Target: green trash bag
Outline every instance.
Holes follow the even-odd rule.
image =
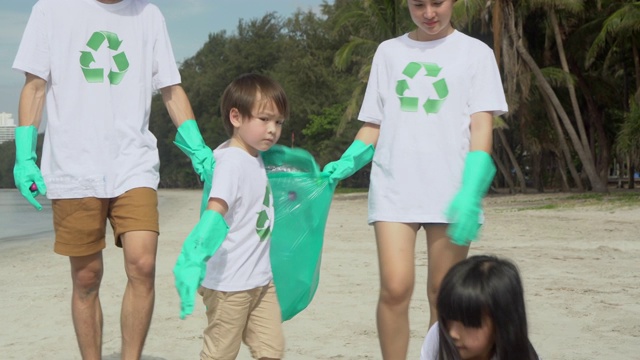
[[[325,227],[334,191],[328,176],[322,174],[312,155],[303,149],[276,145],[262,154],[274,200],[275,219],[271,242],[270,256],[277,296],[281,307],[283,321],[289,320],[307,307],[313,299],[319,282],[322,250]]]

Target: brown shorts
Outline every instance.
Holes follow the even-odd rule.
[[[52,200],[53,219],[55,234],[54,252],[67,256],[84,256],[94,254],[105,248],[106,220],[109,219],[114,235],[116,246],[122,247],[120,236],[128,231],[153,231],[159,234],[159,221],[157,192],[150,188],[134,188],[115,198],[98,198],[56,199]]]
[[[252,356],[257,359],[262,358],[270,358],[279,359],[283,357],[284,349],[284,338],[283,334],[280,308],[273,283],[273,281],[264,286],[246,291],[228,292],[213,290],[201,287],[199,292],[203,297],[203,302],[206,307],[208,324],[203,333],[204,344],[200,359],[204,360],[219,359],[236,359],[242,341],[249,346]]]

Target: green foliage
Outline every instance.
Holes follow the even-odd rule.
[[[632,3],[628,1],[613,1],[611,5],[608,9],[614,11],[610,14],[604,13],[609,15],[604,21],[600,31],[588,51],[587,62],[590,65],[598,54],[609,44],[613,49],[618,48],[629,48],[633,43],[638,44],[638,36],[640,36],[640,1],[636,1]]]
[[[620,155],[627,156],[631,159],[631,164],[637,168],[640,168],[640,105],[633,100],[631,100],[630,110],[624,114],[624,121],[617,135],[615,147],[617,151]]]
[[[280,144],[305,148],[313,154],[320,165],[336,160],[350,144],[361,123],[355,120],[360,108],[370,69],[372,57],[379,43],[412,30],[415,26],[410,19],[405,0],[337,0],[323,3],[320,14],[300,11],[285,19],[269,12],[260,18],[240,20],[236,33],[230,35],[225,32],[212,33],[196,53],[181,64],[182,85],[187,93],[205,141],[213,149],[229,138],[222,125],[219,102],[222,93],[231,80],[243,73],[252,72],[267,74],[281,83],[288,95],[291,107],[291,117],[285,122]],[[572,108],[566,87],[568,78],[576,87],[579,106],[584,109],[586,129],[594,154],[604,156],[629,155],[639,168],[640,136],[637,103],[630,109],[628,101],[638,91],[637,56],[633,51],[640,49],[640,2],[625,0],[520,0],[515,8],[519,35],[523,44],[541,69],[565,109]],[[519,166],[529,172],[537,156],[541,178],[547,178],[560,165],[551,160],[560,150],[558,137],[543,103],[543,97],[530,71],[509,42],[504,40],[500,64],[510,109],[501,125]],[[150,128],[156,137],[161,163],[161,187],[198,188],[202,185],[192,169],[190,160],[173,143],[176,132],[159,94],[152,98]],[[510,0],[462,0],[455,3],[453,20],[458,29],[493,45],[493,5],[515,3]],[[8,142],[0,145],[0,187],[13,188],[14,143]],[[557,45],[550,30],[549,9],[555,9],[564,39],[569,71],[565,73],[559,61]],[[368,167],[342,182],[339,186],[361,188],[368,186]],[[596,135],[600,121],[609,143],[615,143],[614,152],[608,154],[606,145]],[[570,148],[579,172],[582,167],[574,149]],[[503,18],[497,23],[505,27],[509,19]],[[40,160],[42,135],[39,140],[38,153]]]
[[[335,53],[347,39],[345,34],[335,34],[329,20],[312,12],[299,11],[287,19],[283,19],[270,12],[258,19],[240,20],[236,35],[229,36],[224,32],[211,34],[208,40],[194,56],[186,60],[181,66],[182,84],[190,100],[197,121],[206,143],[213,149],[229,138],[223,129],[219,105],[220,97],[230,81],[243,73],[253,72],[266,74],[280,82],[288,95],[291,111],[290,118],[285,121],[280,143],[305,148],[323,163],[329,161],[346,148],[355,132],[345,133],[343,141],[336,141],[335,128],[338,120],[333,109],[339,108],[343,110],[356,83],[356,76],[333,67]],[[164,107],[161,97],[157,94],[152,101],[151,130],[157,136],[161,162],[161,187],[201,187],[200,181],[194,174],[189,160],[173,143],[176,131]],[[313,122],[315,127],[326,114],[333,114],[329,125],[332,131],[317,132],[304,130]],[[335,9],[327,4],[322,8],[325,13],[332,13]]]
[[[316,160],[318,163],[323,165],[338,158],[341,154],[349,145],[352,138],[342,137],[342,141],[336,141],[334,135],[340,123],[345,106],[341,104],[337,104],[324,109],[321,114],[309,116],[311,120],[303,131],[303,133],[308,140],[307,143],[310,148],[314,149]]]
[[[359,81],[353,88],[340,124],[337,129],[337,135],[342,135],[349,121],[353,119],[357,113],[363,98],[370,70],[371,63],[377,47],[381,42],[403,34],[415,28],[408,11],[406,1],[394,0],[370,0],[366,1],[336,1],[334,17],[329,20],[335,33],[349,33],[348,41],[343,44],[335,54],[334,63],[339,69],[356,73]]]

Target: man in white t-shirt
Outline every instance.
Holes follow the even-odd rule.
[[[163,17],[158,8],[145,0],[40,0],[34,5],[12,68],[25,73],[26,79],[20,98],[19,125],[16,131],[16,163],[14,169],[15,183],[22,195],[37,209],[42,209],[35,196],[44,195],[51,199],[56,237],[54,251],[70,258],[73,288],[72,297],[72,317],[82,359],[101,359],[102,312],[98,295],[103,272],[102,250],[105,246],[106,219],[110,220],[117,246],[122,247],[128,280],[123,298],[121,319],[122,339],[121,359],[140,359],[153,312],[155,267],[158,233],[157,187],[159,182],[159,159],[155,137],[149,130],[149,116],[153,92],[159,89],[173,123],[179,128],[176,143],[191,159],[196,172],[203,178],[211,174],[213,163],[211,151],[203,142],[190,103],[183,89]],[[48,116],[40,171],[36,163],[36,140],[46,98]]]

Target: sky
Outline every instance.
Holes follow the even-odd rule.
[[[318,12],[323,0],[149,0],[159,7],[165,17],[176,61],[180,62],[194,55],[207,40],[209,34],[224,30],[229,34],[234,34],[239,21],[260,18],[269,12],[274,12],[286,19],[297,10]],[[25,27],[33,5],[38,1],[34,0],[0,0],[0,112],[11,113],[17,123],[19,94],[24,83],[24,75],[11,68]],[[328,4],[333,0],[327,0]]]

